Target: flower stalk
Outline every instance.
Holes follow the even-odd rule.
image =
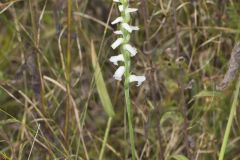
[[[137,53],[137,49],[130,44],[131,32],[139,30],[139,27],[130,25],[131,18],[130,14],[137,11],[137,9],[135,8],[129,8],[129,1],[127,0],[113,0],[113,1],[118,3],[118,8],[121,14],[121,16],[115,19],[111,24],[119,24],[118,27],[120,29],[114,32],[117,36],[119,36],[117,39],[111,46],[113,49],[120,48],[120,54],[116,56],[112,56],[109,60],[115,65],[118,65],[118,62],[123,62],[123,65],[118,68],[114,74],[113,77],[117,80],[121,81],[123,76],[124,76],[124,87],[125,101],[127,109],[128,124],[132,155],[132,160],[136,159],[135,158],[135,147],[134,132],[132,120],[132,111],[130,93],[129,86],[131,82],[137,82],[137,86],[141,86],[142,82],[146,80],[145,76],[141,76],[131,75],[130,73],[131,61],[131,57],[134,57]]]

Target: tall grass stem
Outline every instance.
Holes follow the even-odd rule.
[[[224,155],[226,151],[226,148],[230,133],[231,127],[232,127],[233,119],[236,113],[237,103],[238,105],[238,100],[240,85],[240,76],[239,76],[236,87],[234,94],[234,97],[233,102],[231,108],[231,109],[228,120],[224,136],[223,141],[220,152],[219,156],[219,160],[224,160]]]
[[[104,156],[105,149],[107,142],[108,137],[111,126],[112,121],[112,117],[109,117],[108,119],[107,126],[104,137],[101,149],[99,157],[99,160],[103,160],[103,156]]]

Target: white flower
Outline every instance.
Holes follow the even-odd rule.
[[[115,49],[120,45],[123,43],[124,39],[123,38],[119,38],[110,46],[114,49]]]
[[[122,23],[122,27],[127,30],[127,31],[131,33],[131,32],[135,30],[139,30],[139,27],[135,26],[130,26],[130,25],[126,23]]]
[[[111,48],[115,49],[120,46],[121,46],[121,50],[123,53],[116,56],[114,56],[110,57],[109,61],[113,63],[114,65],[118,65],[119,62],[123,62],[126,60],[126,64],[130,63],[130,59],[124,59],[124,55],[128,57],[128,54],[132,57],[136,55],[137,53],[137,49],[131,45],[126,43],[129,41],[129,37],[131,32],[139,30],[139,26],[131,26],[130,24],[126,23],[129,19],[130,13],[135,12],[139,9],[135,8],[128,8],[128,6],[129,0],[113,0],[113,2],[118,2],[118,8],[122,15],[111,22],[112,25],[119,24],[120,24],[120,30],[113,31],[115,32],[113,33],[121,37],[115,40],[111,46]],[[127,69],[128,73],[126,73],[127,77],[128,77],[127,82],[131,83],[132,82],[137,82],[137,86],[139,86],[146,80],[146,76],[140,76],[132,75],[128,76],[130,67]],[[120,66],[115,72],[113,76],[115,79],[121,81],[123,76],[124,76],[126,69],[124,65]],[[128,53],[126,53],[127,50]]]
[[[124,44],[124,48],[131,54],[131,57],[135,56],[137,53],[137,49],[136,48],[131,46],[130,44],[126,44],[125,46]]]
[[[121,17],[116,18],[114,21],[111,22],[112,25],[122,22],[123,22],[123,18]]]
[[[125,67],[124,66],[120,66],[115,72],[113,76],[115,79],[121,81],[122,79],[122,77],[125,71]]]
[[[123,5],[119,5],[118,7],[120,12],[122,12],[124,8],[124,6]]]
[[[136,8],[126,8],[125,11],[126,13],[130,13],[135,12],[139,9]],[[123,5],[119,5],[119,7],[118,7],[120,12],[123,12],[124,10],[124,6]]]
[[[126,12],[130,13],[135,12],[139,9],[136,8],[128,8],[127,7]]]
[[[114,33],[118,35],[123,35],[123,32],[120,30],[114,31]]]
[[[121,54],[117,56],[114,56],[110,57],[109,61],[110,59],[110,63],[111,61],[114,65],[118,65],[118,61],[124,61],[124,58],[122,54]]]
[[[132,82],[137,82],[137,86],[139,86],[143,83],[142,82],[146,80],[146,77],[145,76],[141,76],[131,75],[129,77],[129,81]]]

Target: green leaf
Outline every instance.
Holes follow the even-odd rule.
[[[110,99],[106,86],[105,82],[103,78],[100,66],[98,62],[96,54],[95,47],[92,41],[91,44],[91,50],[92,64],[94,71],[94,76],[98,93],[102,104],[106,113],[111,117],[113,117],[115,115],[114,111],[113,106]]]

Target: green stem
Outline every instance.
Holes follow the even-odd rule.
[[[112,117],[109,117],[106,130],[105,133],[102,146],[100,153],[99,160],[102,160],[103,158],[104,153],[107,142],[108,137],[110,128],[111,127]]]
[[[134,131],[132,123],[132,113],[131,102],[129,92],[129,83],[127,79],[125,82],[124,92],[125,94],[126,107],[127,107],[128,123],[129,130],[130,140],[131,146],[132,156],[132,160],[135,160],[135,144]]]
[[[238,102],[238,98],[240,86],[240,77],[239,77],[236,87],[234,94],[234,98],[231,108],[230,114],[228,120],[227,126],[225,132],[223,141],[220,152],[219,159],[220,160],[224,160],[224,156],[226,149],[227,143],[229,138],[230,132],[232,126],[234,115],[235,115]]]
[[[135,142],[134,131],[132,121],[132,112],[131,101],[129,88],[129,84],[130,68],[131,63],[130,62],[130,54],[123,48],[122,47],[121,51],[124,56],[125,72],[124,74],[125,78],[124,87],[125,101],[127,109],[128,124],[129,132],[131,147],[132,156],[132,160],[135,160]]]
[[[121,53],[123,54],[124,58],[125,71],[124,76],[125,78],[124,87],[125,101],[127,110],[128,124],[129,132],[131,147],[132,156],[132,160],[135,160],[135,141],[134,130],[132,120],[132,111],[130,94],[129,87],[130,65],[131,67],[130,54],[124,47],[124,45],[129,43],[130,38],[130,34],[125,29],[120,26],[120,30],[123,32],[123,36],[124,42],[121,48]],[[121,15],[122,18],[123,16],[123,21],[126,23],[130,22],[131,18],[130,14],[126,12],[122,12]],[[122,4],[124,8],[128,8],[128,0],[122,0]]]

